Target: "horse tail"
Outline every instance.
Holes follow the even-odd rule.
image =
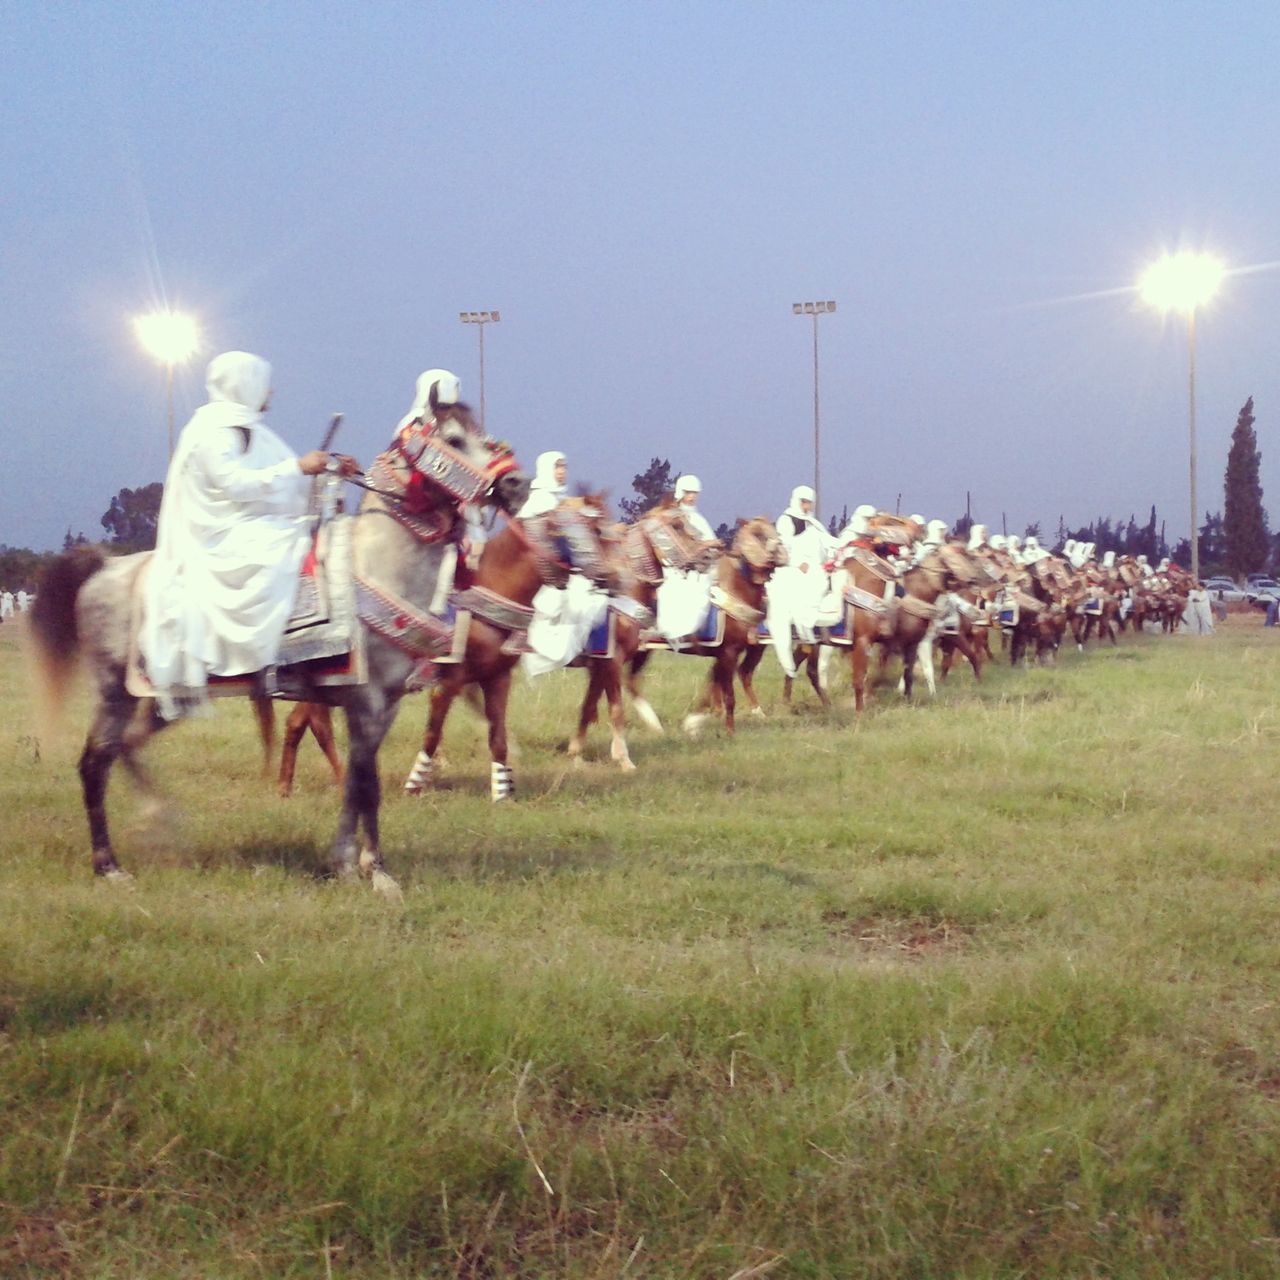
[[[67,690],[75,670],[81,642],[76,613],[76,602],[82,585],[104,566],[106,558],[97,548],[77,547],[55,559],[45,570],[38,585],[37,595],[29,617],[36,672],[42,687],[44,708],[47,719],[56,719],[65,701]]]

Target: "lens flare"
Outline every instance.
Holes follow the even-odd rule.
[[[133,323],[136,335],[141,345],[151,356],[164,365],[171,366],[183,363],[191,357],[200,345],[200,333],[194,317],[182,313],[168,312],[157,312],[135,318]]]
[[[1190,314],[1213,298],[1222,284],[1226,269],[1223,263],[1209,254],[1182,251],[1175,254],[1167,254],[1148,267],[1139,280],[1138,289],[1143,301],[1163,312],[1176,311]]]

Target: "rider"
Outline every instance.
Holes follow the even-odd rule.
[[[677,645],[681,639],[697,632],[708,614],[713,573],[694,570],[677,570],[669,567],[664,570],[664,579],[657,592],[657,630],[670,644]],[[696,475],[686,474],[677,478],[674,493],[678,511],[701,541],[716,541],[716,534],[706,519],[696,508],[702,484]]]
[[[811,486],[801,485],[793,489],[789,505],[775,524],[788,557],[788,565],[775,570],[769,585],[769,630],[784,669],[792,675],[791,632],[793,627],[799,643],[813,643],[821,603],[828,589],[828,577],[823,564],[834,549],[833,540],[814,515],[815,493]]]
[[[313,450],[299,458],[262,420],[271,396],[271,365],[256,355],[235,351],[217,356],[207,368],[208,403],[199,408],[182,431],[167,474],[158,522],[157,546],[147,574],[140,646],[147,674],[159,697],[161,713],[170,720],[204,701],[208,676],[255,673],[273,664],[297,593],[299,567],[307,548],[310,526],[306,515],[312,477],[331,469],[348,476],[361,470],[353,458]]]
[[[579,573],[571,573],[564,589],[542,586],[533,599],[535,615],[528,632],[530,651],[522,658],[522,667],[530,678],[564,667],[585,649],[592,629],[607,614],[608,598]],[[554,511],[567,491],[568,471],[566,455],[558,451],[547,451],[538,456],[528,498],[518,514],[518,518],[532,518]]]

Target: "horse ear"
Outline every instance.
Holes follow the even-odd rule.
[[[428,397],[428,401],[433,417],[438,409],[439,382],[433,382],[430,388]]]

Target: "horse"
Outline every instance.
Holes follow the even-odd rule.
[[[508,448],[485,435],[465,405],[439,406],[433,393],[428,413],[401,429],[361,482],[368,491],[352,521],[352,548],[358,614],[365,631],[366,677],[361,683],[322,689],[305,673],[284,669],[298,698],[344,707],[349,727],[349,752],[342,807],[330,855],[330,871],[344,878],[363,872],[380,889],[395,892],[395,882],[387,875],[379,842],[380,789],[376,758],[410,676],[441,647],[440,629],[425,611],[437,587],[445,554],[461,539],[463,505],[475,502],[512,513],[524,502],[530,485]],[[31,621],[38,668],[54,711],[64,701],[77,658],[83,651],[96,686],[97,704],[79,766],[96,876],[114,880],[130,878],[117,859],[108,830],[105,799],[111,766],[119,758],[140,786],[150,788],[137,754],[147,738],[167,725],[153,700],[146,716],[132,724],[141,699],[126,686],[131,651],[136,651],[135,593],[150,552],[108,560],[99,551],[80,548],[57,559],[49,569]],[[230,682],[237,691],[248,692],[255,682],[249,677]]]
[[[533,598],[544,585],[563,589],[572,573],[580,573],[597,587],[610,593],[619,587],[618,569],[602,542],[603,496],[564,498],[554,509],[537,516],[514,520],[485,544],[471,587],[453,597],[458,608],[472,613],[460,662],[438,665],[423,743],[403,788],[408,794],[419,795],[434,778],[434,762],[450,708],[457,695],[470,684],[480,686],[489,732],[492,801],[501,802],[514,797],[514,777],[508,762],[506,711],[513,669],[524,650],[524,636],[533,617]]]
[[[753,689],[753,675],[765,652],[757,631],[765,616],[766,585],[774,570],[787,563],[787,552],[772,520],[761,516],[740,522],[728,552],[720,553],[713,567],[712,603],[722,614],[723,635],[718,644],[692,639],[680,645],[679,653],[713,658],[706,688],[681,724],[688,735],[695,736],[711,713],[723,712],[727,734],[735,734],[735,674],[740,681],[752,714],[764,715]],[[632,659],[632,671],[637,675],[647,661],[649,650],[643,650]]]
[[[908,700],[912,697],[916,656],[938,613],[938,598],[945,593],[967,588],[979,580],[979,570],[963,547],[952,542],[930,547],[918,561],[899,574],[871,549],[855,546],[844,562],[852,608],[849,625],[851,680],[854,689],[856,714],[861,715],[865,707],[870,645],[879,645],[882,668],[889,656],[900,654],[903,664],[902,693]],[[899,583],[904,595],[895,594]],[[895,593],[885,593],[888,584]]]
[[[301,743],[307,732],[311,732],[330,765],[338,785],[343,785],[345,771],[338,752],[333,728],[331,709],[328,705],[314,702],[299,702],[293,707],[286,721],[276,793],[282,798],[289,798],[292,794],[297,755]]]
[[[621,585],[610,601],[612,624],[612,651],[607,657],[586,653],[571,664],[586,667],[587,685],[576,729],[568,744],[568,754],[576,766],[582,764],[582,751],[590,727],[596,720],[600,697],[607,698],[612,735],[611,756],[622,770],[634,770],[625,735],[625,711],[622,696],[624,682],[641,720],[658,734],[664,732],[661,722],[639,687],[638,671],[632,667],[646,633],[656,621],[657,593],[665,569],[705,571],[723,548],[718,540],[702,542],[677,505],[669,501],[651,509],[623,531],[620,544]]]

